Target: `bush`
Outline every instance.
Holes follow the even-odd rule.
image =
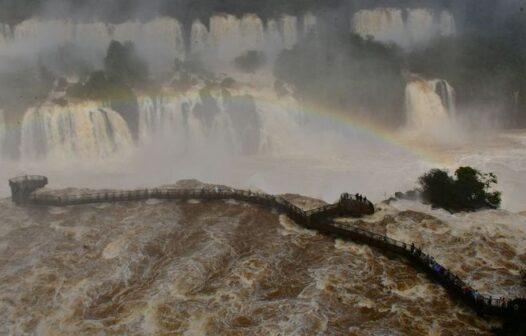
[[[136,52],[134,44],[131,42],[126,42],[122,44],[117,41],[111,41],[105,60],[105,69],[108,74],[132,86],[142,86],[148,80],[148,71],[146,63],[140,59]]]
[[[263,66],[265,64],[266,60],[265,56],[263,52],[254,50],[250,50],[244,54],[235,58],[234,63],[238,69],[248,73],[253,73]]]
[[[443,208],[451,212],[464,211],[472,211],[483,208],[499,208],[501,201],[501,196],[500,192],[490,192],[491,187],[497,183],[497,177],[492,173],[485,174],[471,167],[460,167],[455,172],[455,176],[450,176],[446,170],[434,169],[428,172],[419,178],[419,183],[422,188],[422,196],[424,201],[428,202],[434,207],[438,207]]]
[[[391,126],[403,123],[405,116],[403,112],[405,83],[401,73],[403,62],[399,49],[394,46],[387,46],[369,39],[365,39],[355,35],[349,36],[346,34],[334,36],[324,36],[324,41],[320,44],[307,40],[302,41],[292,49],[283,51],[277,58],[274,69],[274,73],[277,79],[285,83],[293,84],[301,98],[307,102],[312,101],[317,104],[356,115],[373,119]]]

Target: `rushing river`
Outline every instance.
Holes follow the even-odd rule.
[[[0,211],[3,217],[0,233],[0,304],[1,334],[69,335],[73,334],[142,335],[413,335],[486,335],[494,323],[481,318],[460,302],[453,301],[443,289],[403,261],[362,245],[334,240],[298,227],[285,216],[268,209],[232,201],[197,202],[150,201],[54,208],[17,208],[6,198],[0,202]],[[455,216],[411,202],[397,202],[391,205],[380,204],[378,213],[365,220],[342,219],[402,241],[417,243],[481,292],[493,296],[526,296],[526,290],[520,286],[519,270],[526,261],[526,216],[502,211],[489,211]],[[320,201],[295,197],[290,198],[305,208],[317,207]],[[186,187],[199,183],[189,181],[180,183]]]

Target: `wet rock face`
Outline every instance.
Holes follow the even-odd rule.
[[[4,217],[0,235],[0,295],[2,301],[0,333],[18,332],[63,335],[105,332],[136,335],[149,334],[188,333],[223,335],[230,334],[249,335],[270,333],[305,334],[363,335],[389,333],[420,335],[435,332],[489,335],[489,326],[472,312],[450,300],[442,289],[398,259],[390,259],[366,246],[336,241],[299,227],[287,217],[260,207],[234,201],[190,202],[148,201],[66,207],[16,208],[9,200],[0,201],[0,211]],[[448,258],[448,248],[457,245],[467,253],[483,253],[479,246],[465,244],[466,236],[452,231],[454,227],[435,218],[397,210],[387,206],[384,210],[361,224],[383,226],[389,236],[402,238],[409,233],[426,246],[433,236],[439,242],[431,247],[432,251],[458,269],[466,267],[461,260]],[[296,204],[314,205],[315,201],[295,196]],[[198,181],[182,181],[177,187],[202,186]],[[499,256],[505,245],[494,245],[492,250]],[[480,273],[483,269],[479,267],[463,275]],[[506,277],[499,272],[498,288]],[[476,237],[484,238],[487,233],[479,232]]]

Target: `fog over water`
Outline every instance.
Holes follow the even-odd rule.
[[[176,7],[168,2],[110,1],[96,9],[63,1],[40,1],[17,11],[7,6],[0,22],[0,95],[0,263],[0,322],[0,335],[128,334],[133,335],[383,335],[387,334],[422,335],[486,335],[498,321],[486,320],[452,299],[441,288],[405,263],[363,245],[342,242],[302,229],[285,216],[271,210],[233,201],[191,202],[146,201],[54,208],[21,208],[11,204],[8,178],[26,174],[47,175],[52,188],[132,189],[176,184],[183,187],[202,187],[201,182],[285,194],[305,209],[336,201],[342,192],[361,193],[376,204],[378,212],[364,219],[338,219],[410,244],[414,242],[486,296],[526,297],[519,272],[526,267],[526,93],[525,42],[519,37],[526,33],[519,1],[481,5],[476,13],[468,14],[475,3],[453,4],[438,2],[335,1],[325,5],[294,1],[272,7],[259,3],[196,1],[192,7],[182,0]],[[398,192],[416,188],[419,175],[433,168],[455,169],[465,165],[496,174],[502,197],[502,209],[453,214],[413,201],[382,202]]]

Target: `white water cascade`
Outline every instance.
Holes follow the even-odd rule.
[[[318,22],[316,16],[313,15],[309,13],[304,16],[303,21],[303,36],[306,37],[313,37],[317,35],[318,31]]]
[[[113,153],[129,148],[133,143],[132,136],[124,119],[116,112],[95,102],[85,102],[80,104],[61,106],[50,104],[46,104],[38,108],[32,108],[27,111],[23,119],[21,134],[21,156],[23,160],[32,160],[44,158],[55,159],[67,159],[84,158],[89,159],[105,157]]]
[[[3,24],[0,23],[0,48],[5,46],[8,42],[10,37],[11,37],[12,33],[10,28],[9,25]]]
[[[351,25],[352,32],[365,37],[371,37],[380,42],[390,43],[394,43],[404,47],[410,47],[424,43],[438,36],[448,36],[456,34],[456,29],[454,17],[448,11],[435,11],[428,9],[410,9],[388,8],[378,8],[362,10],[355,13],[352,18]]]
[[[298,24],[296,16],[284,15],[281,19],[281,25],[283,37],[284,49],[291,49],[297,42],[299,37],[298,30]]]
[[[257,154],[286,155],[298,152],[305,144],[301,123],[303,113],[299,103],[291,96],[277,98],[273,92],[257,92],[243,91],[226,93],[222,90],[212,90],[205,95],[195,91],[171,96],[153,97],[139,97],[139,125],[140,143],[147,144],[168,145],[178,154],[221,153],[228,156],[234,155]]]
[[[406,107],[406,111],[408,126],[413,129],[426,129],[440,125],[448,122],[455,118],[455,96],[453,88],[444,80],[435,79],[433,80],[413,79],[407,84],[405,92]]]
[[[218,14],[211,17],[207,25],[198,20],[193,23],[189,30],[189,51],[185,45],[184,27],[174,18],[160,17],[147,22],[129,21],[118,24],[111,24],[97,21],[89,22],[76,22],[69,20],[34,18],[26,20],[11,28],[6,25],[0,25],[0,46],[6,46],[0,52],[5,53],[11,49],[15,51],[30,47],[35,56],[42,50],[49,50],[68,43],[72,43],[82,48],[83,57],[95,68],[101,68],[110,40],[133,41],[140,56],[148,61],[153,74],[161,74],[172,67],[175,58],[185,59],[188,54],[205,56],[214,55],[213,59],[227,62],[249,50],[258,50],[273,56],[285,49],[292,48],[302,36],[310,36],[317,31],[317,18],[310,13],[299,19],[295,16],[285,15],[276,19],[270,19],[265,22],[255,14],[247,14],[240,17],[227,14]],[[303,31],[299,30],[300,19],[303,25]]]
[[[190,49],[192,53],[196,54],[205,53],[206,49],[209,44],[209,33],[207,27],[199,20],[197,20],[192,23],[190,42]]]
[[[3,110],[0,109],[0,158],[3,152],[4,143],[6,138],[6,127],[4,114]]]

